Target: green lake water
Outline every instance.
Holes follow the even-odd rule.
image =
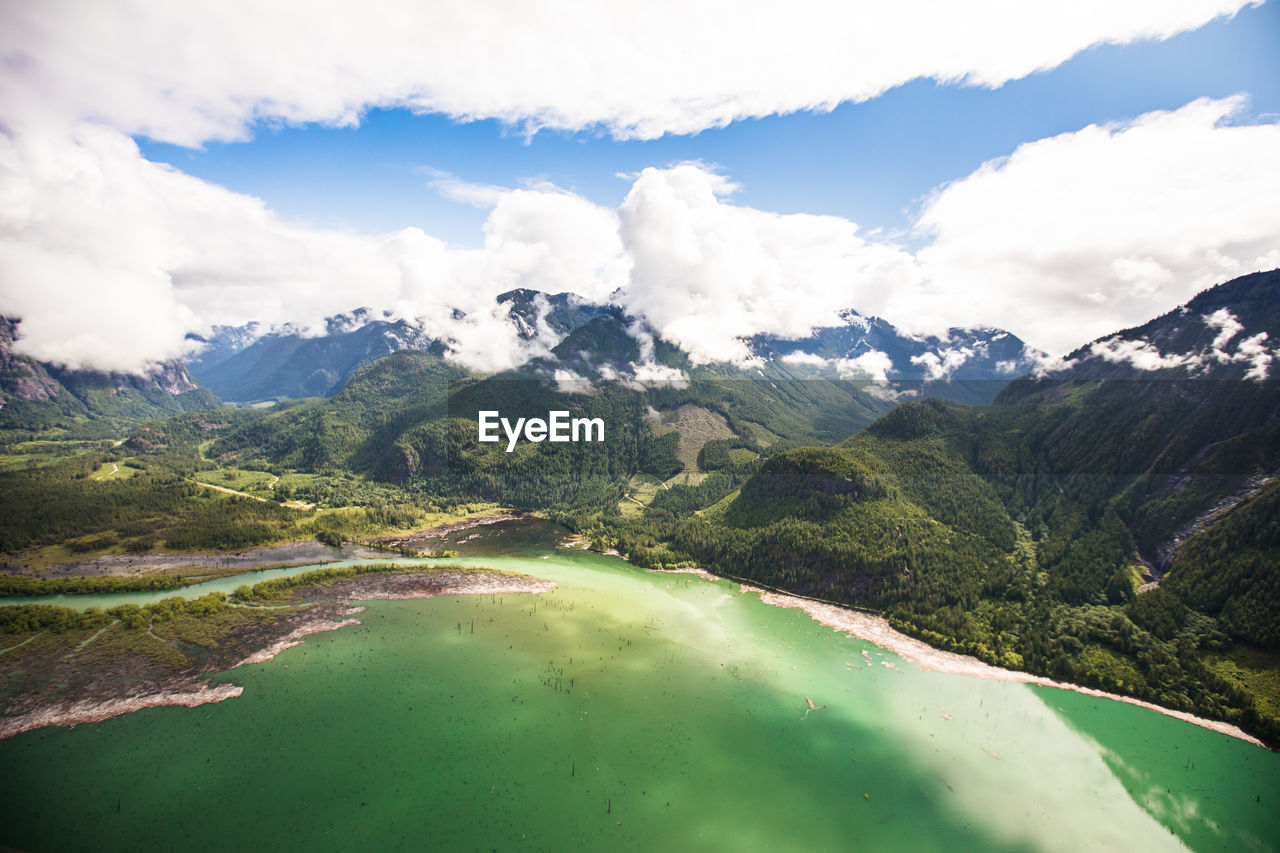
[[[728,582],[649,573],[595,554],[553,552],[526,542],[500,556],[465,556],[458,561],[530,573],[559,583],[551,593],[369,603],[361,625],[313,636],[269,661],[218,676],[245,687],[242,697],[192,709],[156,708],[73,729],[41,729],[0,743],[0,845],[29,850],[205,849],[674,850],[1263,850],[1280,844],[1280,755],[1143,709],[1065,691],[926,672],[890,653],[822,627],[798,611],[770,607]]]

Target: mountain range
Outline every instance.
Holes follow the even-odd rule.
[[[814,330],[809,337],[793,340],[761,335],[746,340],[752,357],[743,365],[707,364],[703,373],[724,377],[753,378],[763,375],[789,379],[827,378],[929,382],[957,379],[988,383],[961,391],[967,400],[990,399],[1007,380],[1034,367],[1044,357],[1009,333],[991,329],[951,329],[946,337],[914,337],[901,333],[886,321],[849,310],[841,314],[842,325]],[[321,335],[287,327],[262,333],[256,326],[218,327],[186,364],[200,383],[226,401],[243,402],[336,395],[359,367],[404,349],[444,354],[449,342],[432,337],[408,321],[375,316],[365,308],[329,318]],[[560,369],[585,378],[626,375],[651,364],[697,374],[686,355],[640,321],[612,305],[592,303],[569,293],[549,294],[518,288],[496,298],[519,337],[549,343],[550,354],[536,358],[537,365],[552,373]],[[943,385],[929,392],[948,393]]]

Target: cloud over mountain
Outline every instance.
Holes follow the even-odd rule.
[[[681,345],[697,361],[740,361],[749,355],[741,337],[764,333],[800,338],[815,327],[838,325],[838,311],[852,305],[876,307],[882,291],[916,284],[912,256],[894,245],[863,240],[855,224],[834,216],[780,215],[733,204],[726,200],[734,187],[727,179],[698,164],[681,164],[666,170],[647,168],[637,179],[618,213],[623,241],[632,261],[630,280],[616,298],[631,311],[647,318],[664,336]]]
[[[925,204],[918,225],[931,241],[919,254],[923,276],[930,281],[931,300],[915,305],[934,325],[984,323],[1012,329],[1036,346],[1057,353],[1182,303],[1202,289],[1246,272],[1280,267],[1280,123],[1231,124],[1245,104],[1242,97],[1197,100],[1177,110],[1148,113],[1130,122],[1090,127],[1022,145],[1007,158],[987,163],[970,175],[944,187]]]
[[[7,107],[0,135],[0,313],[22,317],[20,350],[44,361],[128,372],[181,354],[188,334],[254,321],[322,327],[324,318],[360,305],[415,321],[471,368],[500,370],[547,351],[555,340],[519,335],[493,297],[515,287],[609,298],[702,361],[749,358],[741,338],[758,334],[798,336],[839,321],[840,308],[883,316],[902,329],[943,334],[950,326],[1002,326],[1054,354],[1178,304],[1203,286],[1280,260],[1280,124],[1237,124],[1241,100],[1204,100],[1116,125],[1090,127],[1031,143],[938,190],[921,209],[918,253],[840,217],[776,213],[734,203],[732,178],[698,162],[643,169],[616,211],[543,181],[513,188],[469,184],[437,171],[427,179],[443,195],[488,209],[482,248],[458,249],[414,227],[373,236],[285,221],[262,202],[142,158],[133,134],[194,146],[211,139],[244,139],[273,122],[354,124],[369,107],[395,105],[467,119],[494,117],[528,128],[598,128],[622,138],[693,132],[748,116],[832,108],[920,77],[990,87],[1062,62],[1089,45],[1169,36],[1243,7],[1240,1],[1132,4],[994,4],[987,10],[944,4],[890,4],[875,12],[825,5],[696,8],[517,5],[498,14],[481,3],[436,4],[427,21],[417,4],[374,4],[359,19],[290,5],[74,4],[7,4],[0,16],[0,95]]]

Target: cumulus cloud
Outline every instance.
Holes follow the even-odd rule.
[[[947,336],[948,327],[1004,327],[1054,357],[1116,330],[1145,322],[1210,286],[1247,272],[1280,266],[1280,122],[1234,123],[1245,105],[1242,97],[1197,100],[1177,110],[1150,113],[1125,123],[1095,126],[1022,145],[1015,152],[939,189],[923,206],[917,225],[925,245],[914,256],[895,244],[863,237],[855,223],[834,217],[783,216],[732,204],[733,184],[701,163],[641,172],[619,212],[623,243],[633,265],[628,283],[616,298],[691,353],[695,361],[741,361],[747,357],[740,337],[765,332],[794,339],[848,317],[847,306],[884,317],[906,332]],[[931,377],[949,376],[965,359],[959,351],[922,357]],[[1143,361],[1151,354],[1125,353]]]
[[[894,386],[892,383],[880,381],[865,384],[860,388],[870,396],[892,404],[896,404],[908,399],[920,396],[920,388]]]
[[[1172,112],[1151,112],[1127,123],[1090,127],[1022,145],[1008,157],[988,163],[970,175],[940,189],[926,204],[919,218],[920,234],[931,241],[917,254],[928,287],[903,293],[887,317],[929,328],[983,324],[1012,329],[1029,344],[1059,355],[1084,341],[1145,321],[1192,297],[1199,290],[1243,273],[1280,266],[1280,123],[1232,124],[1245,103],[1241,96],[1218,100],[1200,99]]]
[[[642,359],[639,363],[633,362],[623,369],[619,370],[607,364],[600,365],[597,370],[603,380],[617,383],[638,391],[643,391],[656,386],[665,386],[680,389],[687,387],[690,379],[682,370]]]
[[[284,324],[321,332],[324,317],[362,305],[417,321],[430,334],[449,343],[454,358],[481,371],[508,368],[547,351],[556,342],[545,327],[523,338],[493,298],[512,287],[574,291],[599,298],[615,289],[626,276],[614,213],[554,187],[510,189],[493,199],[482,250],[457,250],[413,227],[379,237],[313,228],[282,221],[257,198],[236,193],[142,158],[133,140],[98,124],[79,123],[70,138],[50,138],[23,132],[0,133],[0,312],[21,317],[19,350],[39,359],[73,366],[143,372],[150,363],[179,356],[188,348],[187,333],[205,334],[215,325]]]
[[[733,204],[728,197],[736,187],[724,177],[703,164],[685,163],[666,169],[646,168],[636,180],[618,212],[623,245],[632,260],[629,281],[614,299],[645,318],[667,338],[685,348],[695,363],[722,361],[744,362],[751,357],[741,337],[764,333],[800,338],[816,327],[840,324],[839,309],[880,301],[886,290],[914,285],[916,278],[914,260],[901,247],[863,239],[854,223],[836,216],[782,215]]]
[[[261,122],[355,124],[369,106],[397,106],[464,119],[495,118],[527,129],[600,127],[619,138],[688,134],[744,118],[806,110],[830,110],[841,102],[866,100],[916,78],[990,87],[1059,65],[1088,46],[1173,36],[1244,8],[1247,0],[1161,0],[1010,3],[994,0],[959,3],[919,0],[874,4],[800,0],[785,5],[759,0],[691,4],[669,0],[627,4],[380,0],[353,7],[335,2],[225,0],[214,5],[135,0],[106,3],[46,0],[4,4],[0,43],[9,71],[0,93],[6,105],[53,120],[92,118],[128,133],[194,147],[208,140],[242,140]]]
[[[594,393],[596,387],[590,380],[581,376],[572,370],[558,369],[552,374],[559,393],[566,394],[589,395]]]
[[[1244,324],[1227,309],[1222,308],[1200,318],[1211,328],[1217,329],[1218,333],[1210,344],[1210,350],[1205,359],[1211,359],[1221,364],[1246,363],[1250,366],[1244,378],[1261,381],[1267,378],[1274,355],[1267,347],[1268,332],[1260,332],[1239,341],[1235,353],[1227,352],[1227,346],[1244,328]]]

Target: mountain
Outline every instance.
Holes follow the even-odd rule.
[[[304,402],[264,416],[219,438],[209,450],[215,457],[244,466],[267,464],[312,472],[351,471],[438,495],[475,496],[523,507],[616,506],[629,479],[642,472],[664,481],[683,471],[703,477],[696,459],[709,439],[731,439],[758,450],[817,441],[833,442],[873,420],[893,404],[865,393],[854,383],[831,381],[797,382],[710,378],[640,381],[631,373],[612,381],[595,376],[586,386],[558,381],[546,368],[559,360],[537,360],[521,369],[485,377],[476,376],[434,353],[403,351],[363,367],[334,398]],[[478,412],[493,409],[514,421],[518,417],[546,417],[549,411],[564,410],[576,417],[601,417],[607,425],[607,439],[598,446],[543,444],[506,453],[501,446],[477,444]],[[609,362],[598,357],[602,351],[638,346],[630,336],[617,334],[617,318],[605,314],[577,328],[566,341],[572,346],[603,342],[593,361],[607,373]]]
[[[443,354],[446,346],[409,321],[379,318],[364,307],[326,319],[324,328],[318,335],[288,325],[267,332],[257,322],[238,327],[216,326],[209,338],[192,338],[204,345],[185,361],[195,377],[225,400],[240,402],[331,396],[339,392],[359,368],[401,350],[417,350]],[[519,288],[498,296],[518,334],[525,339],[565,336],[609,309],[603,306],[594,306],[568,293],[550,295]]]
[[[850,309],[841,313],[842,325],[814,330],[807,338],[792,340],[763,335],[751,338],[749,344],[752,354],[762,360],[815,369],[823,375],[838,375],[843,378],[857,376],[913,382],[955,380],[994,380],[1002,383],[1035,367],[1045,356],[1028,347],[1017,337],[1001,330],[984,328],[971,329],[951,328],[945,337],[905,335],[881,318],[864,316]]]
[[[1275,297],[1280,286],[1280,269],[1246,275],[1204,291],[1183,306],[1145,324],[1101,338],[1067,355],[1059,369],[1045,375],[1051,379],[1165,379],[1262,380],[1276,377],[1272,363],[1280,342],[1280,301]]]
[[[81,434],[113,434],[124,426],[188,411],[211,408],[219,404],[216,398],[197,384],[182,364],[175,361],[158,364],[148,374],[140,375],[69,369],[15,353],[13,344],[19,336],[20,321],[0,316],[0,429],[33,430],[65,429]]]
[[[610,306],[593,304],[572,293],[548,294],[520,287],[497,296],[498,304],[507,306],[507,313],[523,338],[529,339],[547,331],[560,336],[567,335],[599,316],[610,312]]]
[[[1280,744],[1280,716],[1273,686],[1280,645],[1280,542],[1280,381],[1272,377],[1280,278],[1273,272],[1226,282],[1152,322],[1099,339],[1053,365],[998,331],[954,330],[945,338],[914,340],[872,320],[848,313],[845,325],[795,341],[753,338],[755,358],[745,364],[693,364],[687,354],[618,308],[524,290],[504,294],[502,303],[520,335],[549,348],[519,369],[481,376],[450,360],[442,347],[404,348],[357,368],[336,394],[263,409],[179,417],[138,431],[126,446],[148,471],[166,464],[270,472],[293,497],[329,507],[364,507],[350,518],[389,518],[389,502],[442,507],[481,500],[548,513],[601,549],[615,548],[642,567],[703,565],[718,573],[884,612],[893,626],[933,644],[987,660],[1237,723]],[[479,412],[495,410],[512,423],[561,410],[605,424],[603,442],[479,441]],[[382,333],[384,320],[358,316],[304,345],[325,346]],[[969,406],[939,396],[970,381],[1003,388],[990,403]],[[1010,383],[996,377],[1020,361],[1041,366]],[[40,394],[42,375],[29,371],[18,378],[28,394]],[[935,361],[963,379],[934,384]],[[847,375],[883,372],[885,381],[842,380]]]
[[[253,322],[239,327],[215,325],[210,336],[206,337],[189,334],[186,339],[200,346],[196,351],[184,357],[183,361],[194,374],[220,364],[254,343],[263,333],[259,323]]]
[[[927,488],[903,489],[927,516],[950,527],[982,517],[1002,517],[979,525],[984,537],[1017,519],[1038,543],[1041,568],[1049,572],[1047,586],[1064,602],[1104,604],[1113,597],[1106,589],[1113,573],[1131,565],[1156,578],[1175,564],[1178,548],[1191,535],[1203,535],[1230,515],[1230,509],[1260,494],[1280,470],[1280,382],[1266,377],[1271,352],[1264,347],[1280,318],[1280,274],[1268,273],[1238,279],[1202,293],[1184,307],[1140,327],[1111,335],[1075,352],[1060,371],[1016,380],[989,406],[971,409],[930,401],[905,403],[836,449],[884,468],[890,480],[930,484]],[[976,475],[1000,495],[1001,513],[977,512],[986,502],[966,501],[967,508],[940,509],[939,496]],[[751,495],[768,489],[747,484],[727,519],[757,518]],[[1140,352],[1159,347],[1161,362],[1116,360],[1114,352]],[[1234,351],[1226,350],[1224,326],[1242,340]],[[806,488],[791,484],[797,505],[806,506]],[[1103,540],[1110,555],[1101,560],[1089,549]],[[1012,542],[1003,531],[993,541],[1006,551]],[[832,564],[832,571],[847,572],[847,565]],[[773,477],[767,468],[756,476]]]
[[[254,328],[222,329],[198,359],[188,362],[192,372],[204,385],[224,399],[239,402],[332,395],[342,389],[357,369],[371,362],[404,349],[443,351],[441,345],[407,322],[372,318],[364,308],[347,315],[338,315],[327,320],[325,335],[305,336],[297,330],[287,328],[262,335],[249,343],[244,343]]]
[[[596,304],[570,293],[547,294],[525,288],[499,294],[496,300],[519,337],[549,347],[553,354],[535,359],[535,364],[547,372],[565,371],[582,378],[612,378],[657,365],[708,376],[794,380],[823,379],[894,382],[881,390],[896,397],[939,396],[964,402],[989,402],[1013,376],[1031,369],[1044,358],[1013,335],[994,329],[951,329],[945,338],[906,336],[881,319],[844,311],[841,326],[816,330],[798,341],[763,335],[746,340],[752,358],[744,365],[712,364],[694,371],[686,354],[644,323],[611,304]],[[366,308],[329,318],[320,335],[288,326],[265,332],[256,323],[240,327],[219,327],[186,362],[195,377],[224,399],[241,402],[332,395],[340,390],[359,367],[406,348],[443,353],[448,347],[408,321],[374,317]]]

